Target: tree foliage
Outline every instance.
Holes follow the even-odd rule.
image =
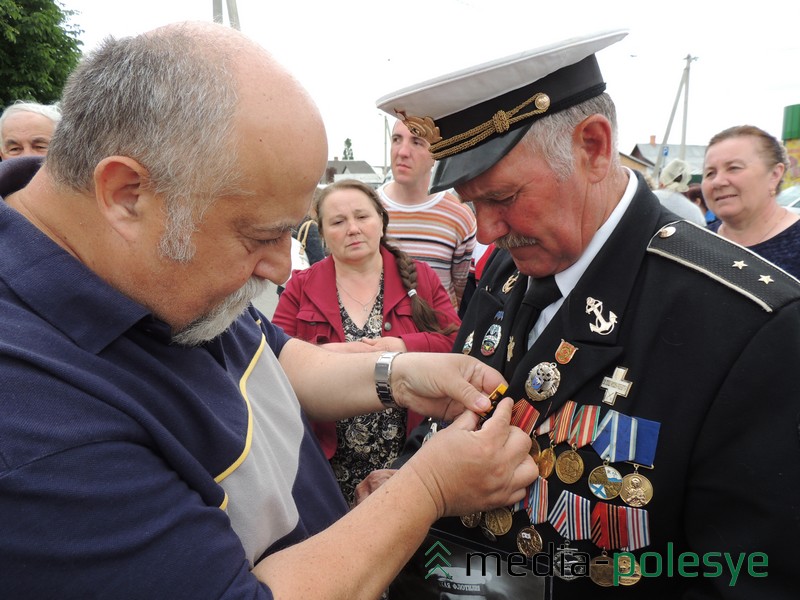
[[[17,100],[32,100],[42,103],[53,103],[59,99],[68,75],[77,64],[81,54],[79,35],[83,32],[67,20],[75,11],[63,10],[62,5],[54,0],[0,0],[0,109]]]
[[[353,160],[352,142],[350,138],[346,138],[344,142],[343,160]]]

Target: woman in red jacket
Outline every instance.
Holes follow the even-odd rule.
[[[315,199],[315,212],[320,233],[330,255],[306,270],[294,271],[279,299],[272,321],[291,335],[336,351],[369,352],[381,350],[450,352],[460,321],[448,295],[434,271],[426,263],[414,260],[385,239],[389,216],[372,187],[355,180],[341,180],[324,188]],[[401,408],[388,410],[334,423],[315,423],[314,428],[348,501],[353,502],[355,486],[372,471],[386,467],[399,454],[408,433],[422,418]]]

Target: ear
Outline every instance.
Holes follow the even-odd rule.
[[[576,150],[577,166],[583,168],[589,181],[594,184],[602,181],[607,175],[611,166],[612,142],[612,132],[610,122],[602,115],[596,114],[587,118],[576,127],[573,134]]]
[[[136,160],[122,156],[112,156],[104,158],[96,167],[94,173],[95,194],[99,210],[111,227],[126,240],[131,240],[135,237],[136,229],[141,222],[148,207],[152,205],[152,194],[148,188],[149,176],[148,171]]]
[[[779,186],[781,181],[783,178],[786,168],[785,163],[777,163],[773,168],[770,177],[770,191],[775,193],[776,196],[780,191]]]

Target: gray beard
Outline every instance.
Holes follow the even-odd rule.
[[[252,276],[243,286],[229,296],[207,314],[199,318],[180,331],[173,335],[172,340],[175,344],[192,347],[197,346],[218,336],[227,330],[230,326],[246,309],[254,298],[267,289],[269,282]]]

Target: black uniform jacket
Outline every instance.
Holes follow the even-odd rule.
[[[609,409],[661,424],[652,469],[638,469],[652,482],[653,498],[647,505],[651,544],[633,553],[654,552],[661,556],[661,577],[643,577],[634,586],[602,588],[585,577],[569,582],[554,577],[554,598],[650,597],[796,598],[800,587],[794,551],[800,536],[800,282],[750,252],[665,211],[640,178],[638,192],[614,232],[514,372],[505,375],[510,384],[506,395],[516,400],[527,398],[525,386],[530,371],[539,363],[556,363],[561,381],[553,397],[532,403],[541,413],[537,425],[571,399],[582,405],[601,405],[601,419]],[[468,337],[472,335],[471,354],[504,372],[508,335],[522,293],[502,290],[517,271],[509,254],[502,253],[492,259],[468,308],[453,351],[462,352]],[[524,510],[515,511],[512,530],[491,543],[479,528],[467,529],[458,518],[441,519],[434,527],[474,541],[475,546],[518,553],[516,533],[530,522]],[[567,486],[554,473],[548,477],[550,509],[564,489],[590,500],[593,509],[600,500],[589,490],[588,474],[603,462],[590,444],[577,450],[586,466],[580,480]],[[625,369],[624,380],[631,383],[627,396],[617,395],[613,405],[604,404],[603,378],[613,376],[617,367]],[[495,352],[487,357],[480,349],[490,325],[500,324],[502,335]],[[535,525],[545,544],[559,545],[565,540],[547,522]],[[554,356],[563,339],[578,348],[566,364],[557,363]],[[734,585],[724,556],[727,551],[735,564],[745,552],[743,566]],[[595,557],[602,551],[587,539],[570,545]],[[691,567],[692,557],[683,557],[685,577],[678,574],[679,554],[687,552],[698,554],[699,566]],[[751,571],[769,575],[756,578],[747,574],[750,553],[766,553],[768,566],[761,555],[754,556]],[[634,471],[633,465],[625,461],[612,464],[623,476]],[[649,573],[657,572],[655,557],[650,556],[642,567]],[[603,303],[600,310],[587,308],[590,298]],[[549,445],[547,435],[536,438],[542,449]],[[564,442],[555,448],[557,456],[570,447]],[[522,275],[515,286],[526,286],[528,280]],[[626,506],[618,496],[609,504]],[[517,340],[516,351],[525,346]]]

